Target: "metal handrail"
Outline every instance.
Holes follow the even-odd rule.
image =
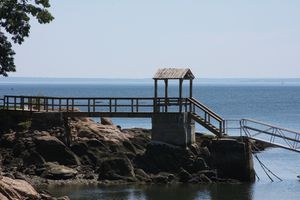
[[[228,122],[233,121],[237,121],[239,125],[238,129],[240,129],[241,136],[246,136],[254,140],[261,141],[280,147],[286,149],[298,152],[300,153],[300,131],[298,131],[292,130],[268,123],[260,121],[253,119],[242,119],[238,120],[226,120],[226,131],[227,133],[229,129],[233,129],[232,127],[228,127]]]
[[[290,132],[293,133],[300,134],[300,131],[297,131],[285,128],[275,125],[268,123],[253,119],[247,118],[241,119],[242,122],[252,122],[258,124],[267,126],[283,130],[284,131]]]
[[[228,119],[224,120],[224,132],[227,134],[229,134],[229,130],[241,130],[240,119]],[[237,125],[233,127],[229,126],[230,122],[231,123],[234,122],[237,124]]]

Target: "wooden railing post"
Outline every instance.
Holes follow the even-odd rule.
[[[45,98],[45,99],[46,112],[48,112],[48,105],[49,107],[48,103],[49,105],[48,98]]]
[[[95,98],[93,98],[93,112],[97,111],[96,110],[96,104],[95,106],[96,102]]]
[[[66,99],[67,112],[69,112],[69,98]]]
[[[59,98],[59,111],[61,111],[61,98]]]
[[[16,97],[14,97],[14,109],[15,111],[17,107],[16,102]]]
[[[24,110],[24,97],[21,97],[20,102],[21,105],[20,106],[23,112]]]
[[[112,112],[112,101],[110,97],[109,102],[109,112]]]
[[[72,98],[72,111],[74,111],[74,98]]]

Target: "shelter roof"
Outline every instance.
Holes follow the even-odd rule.
[[[163,69],[159,69],[154,76],[153,79],[188,79],[190,80],[195,78],[193,74],[189,68],[161,68]]]

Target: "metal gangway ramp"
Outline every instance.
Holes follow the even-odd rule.
[[[266,143],[275,146],[296,152],[300,153],[300,131],[292,130],[260,121],[252,119],[242,119],[240,120],[226,120],[225,124],[225,129],[228,135],[229,130],[236,129],[240,131],[240,136],[245,136],[250,139]],[[238,126],[232,127],[232,123],[238,123]]]

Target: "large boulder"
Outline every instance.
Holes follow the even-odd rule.
[[[101,118],[101,124],[104,125],[113,125],[113,123],[111,119],[110,118],[102,117]]]
[[[77,175],[77,171],[74,169],[67,167],[66,166],[48,162],[44,166],[44,170],[41,176],[45,178],[57,180],[64,180],[68,179],[73,178]]]
[[[152,182],[158,184],[166,184],[172,182],[175,178],[175,176],[173,174],[162,172],[159,173],[155,175],[152,175],[151,178]]]
[[[190,173],[194,173],[198,171],[207,169],[208,167],[204,159],[203,159],[198,155],[194,154],[191,150],[184,148],[167,144],[161,143],[150,143],[147,147],[145,153],[140,156],[137,156],[134,161],[135,165],[143,169],[148,173],[148,172],[156,174],[163,171],[166,172],[178,172],[182,167]]]
[[[135,177],[134,170],[132,165],[129,159],[125,157],[117,157],[113,158],[108,158],[103,161],[100,167],[99,171],[99,175],[98,179],[101,180],[112,180],[123,179],[127,177]]]
[[[9,200],[28,199],[40,199],[40,195],[39,194],[30,184],[23,180],[8,178],[10,177],[1,176],[0,179],[0,199],[3,200]]]
[[[55,137],[53,136],[47,135],[43,135],[45,136],[39,136],[35,137],[36,151],[48,162],[58,162],[59,164],[68,165],[76,165],[80,164],[80,163],[77,157],[69,148],[65,146],[65,144]]]
[[[179,179],[180,182],[186,182],[192,178],[192,175],[184,169],[182,167],[177,175]]]
[[[134,171],[136,178],[142,181],[149,182],[150,180],[150,176],[146,173],[145,172],[143,169],[137,168],[135,169],[134,170]]]

